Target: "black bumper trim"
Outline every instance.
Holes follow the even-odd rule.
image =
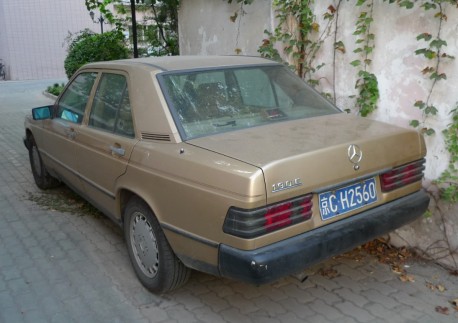
[[[342,253],[402,226],[414,220],[424,214],[429,204],[429,196],[423,190],[350,217],[302,234],[255,250],[241,250],[225,245],[220,245],[219,256],[219,268],[221,276],[254,284],[268,283],[288,275],[296,273],[316,263],[328,258]]]

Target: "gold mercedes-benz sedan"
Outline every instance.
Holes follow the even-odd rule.
[[[189,277],[191,269],[255,284],[271,282],[287,275],[296,273],[317,262],[345,251],[397,228],[422,215],[428,207],[429,197],[421,188],[426,150],[422,136],[415,131],[343,113],[307,85],[286,67],[276,62],[254,57],[181,57],[146,58],[94,63],[82,67],[72,78],[53,106],[35,108],[25,122],[25,144],[29,151],[31,167],[36,184],[43,189],[51,188],[62,181],[123,227],[129,255],[138,278],[145,287],[154,292],[165,292],[183,285]]]

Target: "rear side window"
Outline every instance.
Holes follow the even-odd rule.
[[[89,97],[89,96],[98,73],[91,72],[89,73],[82,73],[77,76],[67,88],[60,98],[58,105],[57,117],[71,122],[81,124]]]
[[[235,70],[234,73],[237,79],[243,104],[250,106],[255,106],[259,107],[272,108],[277,106],[277,102],[275,96],[272,84],[266,73],[259,69],[242,69],[240,70]],[[256,96],[252,94],[256,92]]]
[[[105,131],[128,137],[134,137],[134,131],[129,96],[126,76],[119,74],[103,73],[96,91],[92,105],[89,121],[89,126]]]

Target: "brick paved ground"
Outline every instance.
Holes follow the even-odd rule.
[[[374,257],[365,255],[361,258],[341,257],[328,261],[308,270],[309,278],[303,283],[291,277],[270,285],[255,287],[194,272],[189,283],[179,290],[167,295],[154,295],[143,289],[132,271],[120,230],[103,217],[77,215],[45,210],[29,198],[40,193],[33,183],[26,150],[21,142],[23,117],[31,107],[49,102],[39,93],[49,82],[0,82],[0,164],[2,168],[0,175],[0,322],[229,322],[457,322],[458,315],[449,302],[458,297],[458,279],[433,264],[414,261],[409,263],[408,273],[414,277],[415,282],[403,282],[385,265],[378,263]],[[333,269],[340,275],[334,278],[327,278],[317,273],[320,268]],[[436,306],[448,307],[449,315],[436,313]],[[446,287],[443,292],[429,288],[428,283]]]

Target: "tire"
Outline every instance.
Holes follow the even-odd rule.
[[[47,171],[42,161],[40,153],[33,137],[34,136],[30,136],[28,140],[29,140],[29,158],[33,176],[36,184],[39,188],[44,190],[56,187],[60,185],[60,182],[55,178],[50,175]]]
[[[136,274],[138,278],[145,288],[155,293],[164,293],[170,291],[179,287],[186,283],[190,276],[191,270],[184,265],[176,256],[170,246],[162,230],[158,221],[151,210],[146,203],[137,197],[132,197],[127,205],[124,214],[124,233],[130,259]]]

